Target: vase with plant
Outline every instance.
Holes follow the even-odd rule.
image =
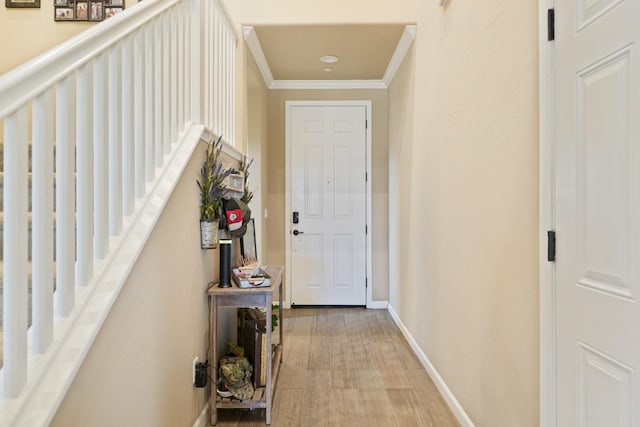
[[[197,182],[200,193],[200,212],[201,246],[204,249],[212,249],[217,247],[218,239],[218,224],[222,209],[223,199],[227,193],[224,184],[225,179],[232,171],[223,165],[221,158],[222,146],[222,138],[220,135],[217,140],[213,140],[207,144],[204,161],[200,173],[200,178]]]

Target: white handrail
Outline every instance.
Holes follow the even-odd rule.
[[[121,40],[156,16],[160,15],[182,0],[155,0],[147,2],[141,2],[130,8],[73,37],[30,61],[0,76],[0,117],[7,116],[45,90]]]

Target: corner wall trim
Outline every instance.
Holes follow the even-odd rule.
[[[417,27],[416,25],[406,25],[396,48],[390,60],[382,80],[387,88],[390,85],[395,75],[415,38]]]
[[[208,401],[196,420],[195,421],[192,427],[207,427],[209,426],[209,422],[208,418],[209,414],[209,409],[210,407]]]
[[[464,427],[476,427],[472,421],[447,385],[413,337],[401,320],[391,304],[389,304],[388,311],[422,364],[447,403],[449,407],[460,424]]]
[[[261,73],[267,87],[270,88],[274,81],[273,76],[265,56],[256,32],[253,26],[243,26],[243,35]]]

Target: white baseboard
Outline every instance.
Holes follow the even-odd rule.
[[[388,307],[388,302],[386,301],[371,301],[371,302],[367,304],[367,309],[387,309]]]
[[[447,404],[462,427],[476,427],[452,392],[446,384],[444,380],[439,374],[435,368],[396,313],[391,304],[388,304],[388,311],[410,345],[416,355],[432,379],[445,400]]]
[[[196,420],[195,421],[192,427],[208,427],[209,425],[209,403],[207,403]]]

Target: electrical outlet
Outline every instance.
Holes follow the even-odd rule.
[[[194,360],[193,359],[192,370],[192,384],[194,384],[195,386],[196,380],[196,374],[197,366],[199,362],[199,357],[196,356]]]
[[[207,363],[196,363],[196,371],[195,380],[194,384],[196,388],[203,388],[207,386],[208,373],[207,371],[208,367]]]

